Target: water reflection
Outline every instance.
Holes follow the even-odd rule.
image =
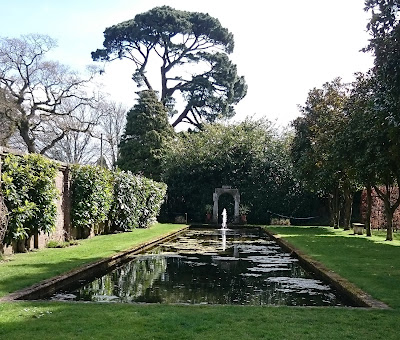
[[[221,229],[222,243],[222,251],[224,252],[226,249],[226,229]]]
[[[296,260],[286,253],[260,229],[244,230],[194,230],[189,231],[174,241],[165,243],[149,254],[141,256],[106,275],[93,281],[74,291],[55,295],[52,299],[64,299],[96,301],[179,303],[201,304],[290,305],[341,305],[346,304],[335,295],[330,286],[312,277],[299,266]]]

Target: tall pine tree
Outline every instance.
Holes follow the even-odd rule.
[[[129,170],[136,174],[140,174],[158,181],[161,180],[162,170],[162,160],[165,153],[164,146],[165,141],[173,135],[173,130],[168,121],[166,108],[158,99],[154,91],[148,90],[138,92],[139,97],[137,103],[127,114],[127,119],[125,131],[120,144],[120,156],[118,162],[119,167],[124,170]]]

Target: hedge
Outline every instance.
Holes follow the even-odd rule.
[[[106,169],[93,166],[81,166],[77,165],[72,168],[72,181],[71,185],[72,205],[71,209],[72,223],[74,227],[86,228],[97,233],[101,232],[100,224],[105,226],[105,230],[109,229],[114,230],[125,231],[137,228],[146,228],[154,222],[166,194],[166,185],[141,176],[119,170],[112,172]]]

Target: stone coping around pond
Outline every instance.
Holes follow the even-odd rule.
[[[164,235],[152,240],[145,242],[125,251],[119,253],[110,257],[103,259],[84,265],[72,270],[52,278],[44,280],[38,283],[0,298],[0,302],[6,302],[18,300],[37,300],[45,298],[49,296],[57,291],[81,280],[87,279],[101,272],[106,273],[107,271],[116,267],[120,264],[131,260],[134,256],[152,248],[163,242],[175,237],[189,228],[189,225],[179,230],[165,235]]]
[[[271,232],[269,229],[264,228],[268,235],[283,248],[297,258],[302,266],[309,270],[322,279],[330,283],[339,293],[344,295],[361,307],[365,307],[379,309],[391,309],[388,305],[374,298],[347,280],[331,270],[327,268],[321,263],[315,260],[311,257],[295,247],[280,236]]]

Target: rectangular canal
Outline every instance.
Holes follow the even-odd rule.
[[[131,261],[100,277],[96,277],[92,280],[79,282],[71,290],[57,292],[49,298],[53,300],[63,300],[138,303],[173,303],[196,304],[316,306],[353,306],[351,302],[338,295],[330,285],[316,278],[300,266],[297,260],[270,239],[262,228],[230,229],[226,230],[214,229],[199,229],[191,228],[176,238],[165,242],[145,254],[138,255]]]

